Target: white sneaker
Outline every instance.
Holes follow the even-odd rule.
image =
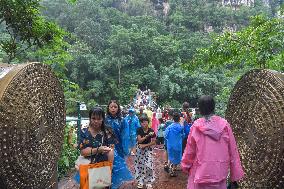
[[[146,184],[146,189],[153,189],[152,184]]]
[[[143,189],[143,184],[142,183],[138,183],[137,188],[139,189]]]

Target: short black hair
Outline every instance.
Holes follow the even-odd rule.
[[[164,123],[164,122],[163,118],[159,118],[158,121],[159,119],[160,124]]]
[[[188,102],[184,102],[182,105],[182,109],[185,110],[189,109],[190,107],[190,106]]]
[[[143,113],[139,118],[139,120],[142,124],[143,121],[148,121],[149,123],[149,119],[147,115],[148,114]]]
[[[168,115],[170,116],[173,116],[174,111],[171,109],[168,111]]]
[[[201,115],[209,115],[213,113],[214,113],[215,107],[215,102],[213,98],[209,95],[203,95],[199,98],[198,103],[198,107]]]
[[[180,118],[180,113],[175,111],[173,114],[173,118],[174,122],[179,122]]]
[[[97,106],[97,107],[92,108],[89,112],[89,120],[91,123],[91,119],[92,115],[94,115],[99,117],[103,119],[101,127],[101,130],[105,132],[105,126],[106,128],[105,123],[105,113],[102,108]]]

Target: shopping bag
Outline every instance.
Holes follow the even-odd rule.
[[[91,162],[92,161],[87,158],[81,155],[79,156],[78,156],[77,160],[75,162],[75,167],[78,172],[79,170],[79,166],[83,164],[87,165],[85,164],[90,164]]]
[[[82,164],[79,166],[80,180],[80,189],[95,189],[104,188],[110,186],[111,186],[111,180],[112,162],[108,161],[105,161],[96,163],[92,164],[88,164],[86,165]]]

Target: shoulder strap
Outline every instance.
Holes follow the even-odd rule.
[[[109,145],[108,141],[108,137],[106,131],[106,130],[103,131],[102,142],[102,146],[104,143],[105,142],[106,142],[106,146],[107,146]],[[104,137],[106,140],[104,141]]]
[[[106,131],[103,131],[103,133],[101,143],[97,148],[97,151],[99,147],[104,145],[104,138],[106,138],[106,144],[108,147],[108,141],[106,133]],[[97,159],[97,158],[99,154],[96,150],[96,154],[93,155],[95,156],[91,156],[91,163],[94,163],[94,160]]]

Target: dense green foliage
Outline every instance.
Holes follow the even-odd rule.
[[[284,20],[281,18],[274,18],[270,19],[261,15],[260,15],[253,18],[250,25],[246,28],[236,33],[228,32],[218,36],[213,41],[209,48],[199,49],[198,53],[196,53],[194,59],[187,65],[191,69],[203,66],[207,68],[211,68],[217,66],[222,67],[226,66],[232,69],[239,69],[248,66],[255,68],[268,68],[284,72]]]
[[[149,88],[153,91],[157,92],[159,104],[179,105],[185,100],[190,101],[191,106],[196,106],[196,100],[200,95],[205,93],[214,95],[223,94],[223,87],[231,88],[234,84],[227,85],[223,80],[231,80],[225,78],[226,68],[205,72],[197,68],[194,73],[189,73],[180,66],[191,61],[198,48],[208,47],[211,42],[210,34],[218,34],[228,28],[239,30],[249,24],[249,17],[262,13],[271,16],[271,9],[259,2],[253,7],[240,6],[236,11],[234,7],[222,6],[215,0],[200,1],[190,0],[181,0],[169,1],[170,7],[166,15],[156,1],[120,0],[81,0],[71,4],[63,0],[45,1],[41,4],[45,7],[44,13],[48,18],[54,20],[62,27],[73,35],[72,45],[69,51],[74,59],[68,62],[66,74],[71,81],[78,84],[80,88],[72,94],[68,92],[67,97],[77,95],[79,99],[91,104],[97,103],[104,104],[113,96],[119,97],[123,105],[129,103],[134,94],[136,88]]]
[[[63,40],[67,33],[61,29],[55,22],[46,21],[42,15],[41,17],[39,0],[31,0],[27,1],[17,0],[0,0],[0,31],[1,35],[0,42],[0,52],[2,51],[0,58],[5,62],[9,63],[13,61],[13,63],[21,63],[27,61],[40,61],[52,65],[55,69],[58,75],[62,76],[66,61],[70,60],[70,57],[66,51],[68,44]]]
[[[273,36],[273,32],[281,31],[281,25],[277,25],[277,18],[273,24],[268,18],[277,14],[277,8],[282,1],[269,1],[269,6],[264,5],[263,1],[259,0],[251,7],[232,4],[227,6],[222,6],[219,0],[169,0],[167,10],[155,0],[56,0],[50,1],[46,0],[12,1],[1,0],[1,17],[3,21],[0,28],[2,45],[0,55],[4,62],[12,60],[16,62],[28,60],[50,63],[65,83],[65,94],[69,113],[75,112],[74,101],[84,101],[90,106],[97,104],[106,104],[109,99],[114,96],[118,97],[123,105],[130,102],[137,88],[149,88],[157,93],[158,103],[162,105],[167,104],[178,106],[185,100],[189,101],[192,106],[196,106],[196,100],[202,94],[211,94],[220,100],[218,107],[223,110],[229,93],[239,75],[245,71],[231,72],[232,66],[243,69],[257,66],[258,60],[267,62],[268,67],[279,69],[282,50],[281,35]],[[267,22],[261,17],[257,17],[249,26],[249,17],[261,14],[268,16]],[[213,67],[217,64],[228,66],[204,70],[202,66]],[[218,36],[227,30],[241,32],[239,33],[226,32],[220,37],[211,38],[211,36]],[[16,10],[11,18],[6,15],[12,10]],[[247,52],[251,44],[258,47]],[[262,21],[267,23],[266,27],[259,27]],[[247,42],[247,48],[240,47],[243,42]],[[182,65],[192,68],[189,73]],[[242,62],[250,62],[249,66],[244,66]],[[67,39],[65,30],[71,34]],[[246,41],[247,36],[252,36],[250,41]],[[17,48],[13,47],[13,42],[17,42]],[[272,26],[268,33],[264,30]],[[277,43],[277,48],[269,49],[272,44],[275,48]],[[53,21],[57,23],[64,31],[57,26]],[[257,32],[260,37],[254,37]],[[228,41],[229,37],[235,39]],[[229,46],[233,41],[234,45]],[[221,40],[220,44],[216,40]],[[256,33],[254,28],[258,29]]]
[[[67,174],[70,169],[75,168],[75,161],[78,157],[79,153],[79,151],[72,145],[77,143],[76,140],[77,139],[76,134],[72,126],[68,125],[66,125],[64,133],[64,140],[63,147],[62,151],[61,156],[58,162],[58,177],[61,178]]]

